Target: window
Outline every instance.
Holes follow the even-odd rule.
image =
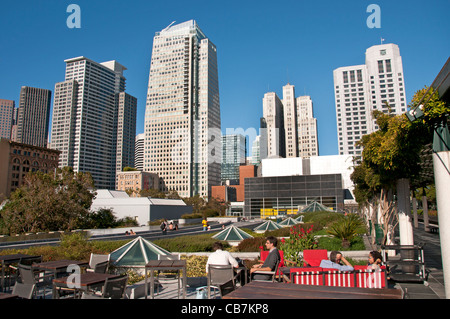
[[[386,67],[386,72],[392,72],[391,65],[391,60],[389,59],[385,61]]]
[[[379,60],[378,63],[378,72],[380,73],[384,73],[383,65],[383,61],[381,60]]]

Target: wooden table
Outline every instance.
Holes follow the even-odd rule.
[[[18,297],[18,295],[11,294],[2,292],[0,292],[0,300],[9,299],[17,299]]]
[[[55,278],[56,278],[58,273],[64,272],[68,272],[67,270],[69,266],[71,266],[75,265],[81,267],[86,267],[90,264],[89,263],[84,261],[68,260],[59,260],[55,261],[51,261],[39,263],[35,263],[31,266],[35,269],[43,271],[49,271],[53,272]]]
[[[252,282],[224,296],[223,299],[403,299],[403,292],[399,289],[386,289],[364,288],[338,287],[323,286],[301,285],[286,283],[258,282]]]
[[[4,255],[0,256],[1,266],[1,283],[2,291],[6,290],[5,289],[5,271],[8,266],[15,263],[19,263],[22,260],[33,259],[41,257],[39,256],[23,254],[11,254],[9,255]]]
[[[177,270],[178,288],[178,297],[180,294],[180,273],[179,275],[180,269],[183,273],[183,277],[182,281],[183,287],[183,298],[186,299],[186,260],[151,260],[145,266],[145,299],[147,299],[148,283],[148,279],[147,270],[149,270],[151,274],[150,278],[151,278],[150,282],[151,286],[150,293],[151,291],[151,298],[154,298],[154,271],[167,270]]]
[[[113,274],[95,273],[83,273],[79,275],[79,282],[73,282],[74,277],[70,276],[59,278],[53,279],[53,299],[60,299],[59,290],[62,288],[74,289],[74,291],[83,291],[85,292],[96,287],[103,286],[106,280],[107,279],[116,278],[120,276]]]

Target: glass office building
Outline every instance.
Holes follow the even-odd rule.
[[[244,216],[250,218],[274,218],[297,214],[302,208],[315,201],[324,205],[334,210],[339,210],[343,208],[344,202],[344,193],[343,182],[341,174],[327,174],[323,175],[282,176],[278,177],[258,177],[245,179],[245,197]]]
[[[246,139],[244,135],[238,134],[234,134],[232,135],[226,135],[222,136],[222,154],[221,175],[221,179],[223,182],[227,180],[239,181],[239,166],[245,164],[246,160]]]

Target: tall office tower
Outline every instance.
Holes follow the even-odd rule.
[[[177,25],[171,25],[154,35],[145,117],[145,138],[144,171],[157,173],[160,178],[160,187],[161,191],[176,190],[182,198],[197,195],[204,197],[209,195],[211,186],[220,184],[221,170],[221,127],[217,59],[216,47],[205,35],[193,19]]]
[[[402,61],[398,46],[394,44],[374,45],[366,50],[365,64],[345,67],[341,67],[333,71],[339,148],[339,154],[361,155],[362,149],[356,145],[364,134],[369,134],[378,129],[372,115],[372,110],[378,110],[386,113],[390,111],[394,114],[401,114],[406,111],[405,90]]]
[[[136,122],[137,100],[136,98],[124,92],[116,93],[115,104],[116,102],[116,117],[115,122],[117,126],[116,151],[116,172],[121,172],[124,167],[135,167],[135,152]]]
[[[135,124],[136,120],[136,99],[124,93],[125,89],[125,78],[122,72],[127,69],[115,61],[99,63],[83,57],[79,57],[65,60],[66,66],[65,81],[56,83],[53,110],[51,141],[52,147],[61,151],[59,163],[59,167],[70,166],[77,172],[91,172],[96,188],[115,189],[115,175],[117,167],[127,163],[127,158],[134,155]],[[132,151],[131,155],[124,154]]]
[[[317,120],[314,116],[313,111],[313,104],[310,96],[301,96],[296,98],[297,112],[297,128],[298,150],[298,156],[302,157],[319,156],[318,140],[317,125]]]
[[[223,183],[228,180],[239,181],[239,165],[246,165],[246,157],[247,153],[246,140],[245,136],[241,134],[233,134],[231,135],[226,135],[222,136],[222,147],[223,151],[222,155],[221,174],[221,179]]]
[[[10,139],[13,141],[17,141],[18,122],[18,110],[19,110],[16,106],[13,110],[12,120],[11,127],[11,132]]]
[[[251,160],[249,165],[259,165],[261,162],[260,150],[261,140],[261,135],[257,135],[255,139],[252,144],[252,153]]]
[[[298,157],[297,140],[297,111],[295,93],[295,86],[288,84],[283,87],[283,102],[282,100],[284,115],[284,121],[285,143],[286,149],[285,153],[286,157]]]
[[[18,114],[17,133],[17,142],[41,147],[47,147],[48,140],[49,122],[51,99],[51,91],[46,89],[21,86]]]
[[[142,133],[135,136],[135,163],[134,167],[138,170],[143,171],[144,163],[144,147],[145,133]]]
[[[283,104],[275,92],[269,92],[264,95],[263,102],[263,116],[266,122],[267,127],[267,157],[285,157],[285,148],[284,121]]]
[[[15,107],[15,102],[12,100],[0,99],[0,138],[4,138],[9,139],[11,138],[11,132],[13,120],[13,115]]]

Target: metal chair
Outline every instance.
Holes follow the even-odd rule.
[[[46,288],[47,286],[51,286],[53,275],[47,275],[43,272],[35,272],[31,265],[25,265],[19,262],[18,267],[21,283],[29,285],[35,285],[35,294],[36,296],[41,287],[43,290],[43,298],[45,298]]]
[[[104,255],[91,253],[89,264],[89,268],[86,269],[86,272],[105,273],[106,273],[107,270],[109,266],[109,261],[110,255]]]
[[[276,275],[278,270],[278,266],[280,262],[281,261],[278,261],[275,266],[273,271],[261,271],[259,270],[252,273],[252,275],[263,275],[267,276],[267,279],[250,279],[253,281],[270,281],[275,282]]]
[[[15,295],[16,295],[20,298],[25,299],[32,299],[33,295],[35,291],[35,287],[37,287],[33,284],[27,284],[16,282],[13,288],[12,294]]]
[[[208,273],[207,278],[208,286],[208,299],[211,299],[211,289],[215,289],[219,290],[221,298],[225,295],[231,292],[236,289],[235,279],[237,275],[234,275],[233,266],[231,265],[220,265],[208,264]]]
[[[106,279],[105,283],[102,290],[102,294],[100,295],[93,294],[83,293],[81,299],[123,299],[125,295],[125,292],[128,280],[128,275],[122,275],[122,276],[115,278],[110,279]]]

